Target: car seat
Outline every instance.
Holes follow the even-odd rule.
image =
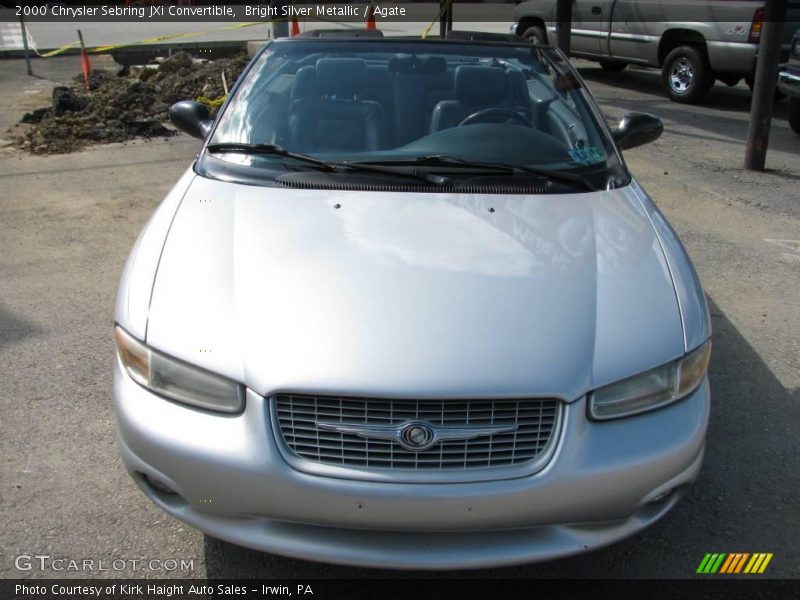
[[[431,133],[444,129],[458,126],[463,120],[472,114],[488,108],[498,107],[509,108],[529,119],[531,105],[525,101],[524,80],[521,73],[496,67],[469,65],[460,65],[455,70],[454,83],[457,100],[445,100],[438,103],[433,110],[431,117],[430,128]]]
[[[386,135],[386,115],[378,102],[359,99],[359,94],[364,83],[365,63],[363,59],[351,58],[324,58],[317,61],[312,75],[308,67],[299,70],[292,88],[289,121],[292,148],[304,152],[371,151],[384,147]]]

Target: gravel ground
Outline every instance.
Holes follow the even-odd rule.
[[[72,154],[46,157],[24,155],[8,148],[0,151],[0,421],[0,577],[41,577],[87,575],[34,570],[21,573],[14,568],[14,556],[35,553],[71,559],[181,559],[194,561],[189,570],[103,572],[94,576],[295,577],[409,576],[393,572],[335,567],[265,555],[206,538],[155,509],[127,477],[114,448],[110,376],[113,358],[112,326],[115,289],[126,255],[150,212],[191,160],[198,142],[182,135],[163,141],[112,144]],[[769,576],[800,577],[797,458],[800,423],[800,192],[800,139],[787,128],[784,105],[777,105],[766,174],[741,172],[749,97],[747,89],[716,86],[704,107],[685,107],[668,102],[659,91],[656,73],[637,70],[610,75],[586,63],[582,71],[605,112],[615,118],[631,110],[646,110],[664,117],[666,132],[657,143],[627,153],[628,164],[675,226],[693,258],[709,296],[715,335],[711,375],[714,401],[705,467],[693,492],[658,524],[630,539],[587,555],[541,564],[447,576],[668,578],[692,576],[705,551],[774,552]],[[17,108],[46,87],[21,77],[21,61],[0,62],[0,115]]]
[[[225,81],[234,82],[248,63],[250,57],[244,52],[234,57],[208,62],[195,62],[187,52],[177,52],[156,65],[132,69],[94,70],[88,78],[88,89],[81,75],[74,76],[69,84],[55,87],[47,104],[20,115],[23,125],[15,127],[11,137],[18,148],[37,154],[55,154],[72,152],[90,145],[125,141],[140,138],[168,137],[176,134],[175,130],[164,126],[170,105],[180,100],[203,100],[213,112],[225,100]]]

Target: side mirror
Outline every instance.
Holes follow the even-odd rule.
[[[647,113],[631,113],[624,116],[617,127],[612,130],[613,137],[620,150],[624,150],[637,147],[654,141],[660,137],[663,131],[663,124],[661,120],[654,115]]]
[[[172,124],[182,131],[194,137],[201,139],[205,139],[210,131],[213,121],[206,106],[200,102],[192,101],[181,101],[172,105],[169,110],[169,116]]]

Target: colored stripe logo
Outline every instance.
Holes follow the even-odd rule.
[[[759,574],[764,573],[773,556],[773,553],[706,553],[696,571],[699,574]]]

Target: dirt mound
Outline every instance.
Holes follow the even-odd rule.
[[[222,76],[223,71],[228,85],[232,86],[250,58],[245,54],[211,62],[195,63],[186,52],[178,52],[155,68],[130,69],[125,68],[116,74],[104,71],[93,72],[90,79],[89,91],[85,90],[82,76],[77,76],[70,87],[59,86],[54,89],[52,105],[35,110],[22,116],[21,123],[29,124],[11,135],[16,147],[38,154],[69,153],[91,144],[127,141],[134,138],[148,138],[174,135],[175,131],[164,127],[163,122],[168,120],[168,107],[179,100],[203,98],[212,108],[218,106],[225,94]]]

